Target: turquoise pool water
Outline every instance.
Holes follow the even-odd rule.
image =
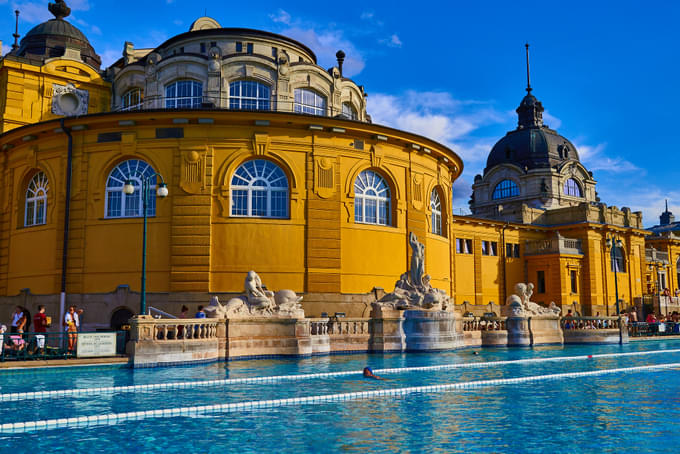
[[[554,346],[529,349],[484,349],[474,356],[471,350],[421,354],[355,355],[216,363],[199,366],[137,370],[107,367],[1,372],[0,377],[0,407],[3,415],[0,445],[16,452],[219,452],[488,452],[661,451],[674,447],[680,440],[676,422],[680,416],[680,341],[634,343],[622,346]],[[379,381],[363,379],[359,373],[365,365],[390,371],[378,372],[389,380]],[[434,386],[481,381],[477,386],[443,391]],[[278,376],[279,378],[241,383],[235,379]],[[254,401],[249,409],[226,405]],[[29,422],[27,431],[24,426],[8,428],[7,423]],[[313,376],[308,375],[351,372],[345,375]],[[420,391],[394,391],[423,386]],[[154,415],[137,413],[163,409]],[[361,391],[362,395],[337,396]],[[70,390],[63,395],[55,395],[58,390]],[[169,384],[171,389],[160,389],[161,384]],[[573,376],[581,372],[592,374],[587,376]],[[636,369],[652,366],[659,369]]]

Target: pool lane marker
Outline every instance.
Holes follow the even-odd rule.
[[[680,363],[663,364],[600,370],[500,379],[474,381],[439,385],[432,385],[334,394],[232,403],[163,409],[75,417],[0,424],[0,433],[18,433],[69,428],[87,427],[118,424],[125,421],[136,421],[152,418],[192,417],[228,413],[235,413],[254,410],[335,402],[365,400],[377,398],[405,396],[418,393],[422,394],[491,387],[502,385],[511,385],[521,383],[607,375],[622,373],[657,371],[675,368],[680,368]]]
[[[286,381],[299,381],[357,375],[361,375],[363,371],[345,371],[308,374],[287,375],[210,380],[187,382],[177,382],[154,384],[70,389],[0,394],[0,402],[7,401],[30,400],[79,396],[97,394],[102,394],[159,391],[213,387],[238,384],[269,383],[276,383]],[[463,363],[395,368],[374,369],[374,374],[385,374],[462,369],[487,368],[499,366],[522,364],[534,364],[547,362],[562,361],[588,360],[593,359],[652,355],[670,353],[680,353],[680,349],[662,350],[586,355],[522,359],[512,360]]]

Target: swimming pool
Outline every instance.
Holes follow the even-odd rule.
[[[345,355],[292,359],[241,361],[175,368],[137,369],[102,367],[0,372],[0,404],[2,411],[0,446],[34,452],[187,452],[366,452],[473,452],[612,451],[631,448],[642,452],[670,448],[680,440],[675,424],[680,414],[680,341],[670,341],[609,346],[554,346],[520,349],[484,349],[474,356],[471,350],[421,354]],[[367,364],[388,381],[363,380],[360,370]]]

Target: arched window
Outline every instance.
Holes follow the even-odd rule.
[[[432,233],[439,235],[442,235],[442,211],[441,202],[438,191],[435,189],[433,189],[431,194],[430,203],[430,207],[432,212],[431,217],[432,229]]]
[[[623,248],[624,247],[614,246],[613,258],[611,260],[611,272],[624,273],[626,272],[625,252]]]
[[[390,190],[385,180],[378,174],[370,170],[365,170],[359,174],[354,184],[355,198],[355,222],[369,224],[386,225],[390,225]]]
[[[155,171],[151,166],[142,160],[133,159],[122,162],[115,167],[109,175],[106,187],[106,218],[137,217],[143,216],[142,207],[142,183],[143,179],[148,178],[154,175]],[[149,186],[149,192],[147,196],[147,216],[155,216],[156,185],[154,184]],[[127,180],[131,180],[135,187],[133,194],[124,194],[122,190],[124,185]]]
[[[24,224],[26,227],[31,226],[46,224],[47,193],[49,188],[49,182],[44,172],[39,172],[30,181],[26,192],[25,205],[25,220]]]
[[[358,120],[358,116],[357,112],[350,102],[346,102],[342,104],[342,116],[349,119],[354,120]]]
[[[500,199],[512,197],[521,195],[519,189],[517,185],[514,181],[506,179],[507,180],[503,180],[495,187],[492,198],[495,199]]]
[[[570,178],[565,181],[564,187],[564,194],[570,196],[578,197],[582,197],[582,191],[580,185],[574,178]]]
[[[267,86],[258,82],[249,80],[240,80],[230,83],[230,96],[229,101],[230,109],[253,110],[270,110],[270,88]]]
[[[122,103],[121,110],[135,110],[141,108],[142,98],[142,91],[138,88],[133,88],[125,93],[121,99]]]
[[[202,103],[202,85],[200,82],[189,80],[180,80],[166,86],[165,92],[166,96],[166,108],[200,108]]]
[[[275,218],[288,218],[288,180],[282,169],[270,161],[260,159],[247,161],[237,168],[231,180],[231,216],[237,216]]]
[[[299,88],[295,90],[294,112],[316,115],[326,115],[326,98],[320,94],[310,89],[303,88]]]

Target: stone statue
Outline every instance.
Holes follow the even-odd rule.
[[[206,314],[207,318],[217,318],[221,319],[226,318],[227,311],[227,307],[221,304],[219,300],[218,296],[212,296],[210,304],[203,310]]]
[[[424,244],[418,241],[416,235],[410,231],[409,240],[412,249],[411,264],[411,268],[410,272],[411,276],[411,283],[416,287],[423,284],[424,266],[425,248]]]
[[[224,307],[218,302],[216,295],[211,302],[211,306],[215,303],[216,309],[208,308],[206,312],[222,318],[274,317],[279,318],[304,318],[304,311],[300,303],[303,298],[291,290],[281,290],[276,293],[266,290],[258,274],[252,270],[247,273],[244,283],[244,296],[230,299]]]
[[[526,284],[522,283],[515,284],[515,294],[509,295],[506,301],[506,305],[503,310],[505,315],[510,316],[519,317],[541,315],[550,315],[559,316],[561,310],[553,301],[548,308],[542,306],[531,301],[531,297],[533,293],[534,285],[531,283]]]
[[[412,253],[409,271],[402,274],[396,284],[393,292],[385,294],[380,300],[374,303],[383,306],[399,309],[420,308],[432,310],[444,310],[452,306],[450,298],[446,292],[439,289],[433,288],[430,282],[431,278],[424,273],[425,246],[417,240],[416,236],[412,231],[409,235],[409,242],[412,249]]]

